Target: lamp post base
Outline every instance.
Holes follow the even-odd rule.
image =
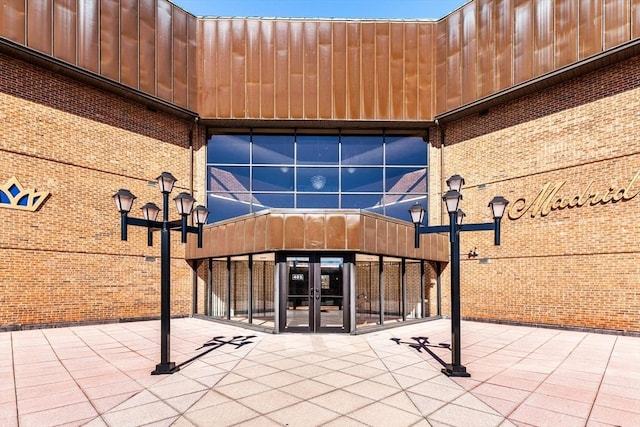
[[[471,375],[467,372],[466,367],[461,365],[457,365],[447,364],[445,368],[441,369],[441,372],[450,377],[470,377]]]
[[[165,363],[161,363],[156,365],[156,369],[150,373],[152,374],[150,375],[155,375],[172,374],[180,370],[180,367],[176,367],[175,363],[173,362],[169,362]]]

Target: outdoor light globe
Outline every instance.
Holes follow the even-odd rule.
[[[142,209],[144,218],[149,221],[154,221],[156,220],[160,210],[156,204],[150,202],[146,204],[140,209]]]
[[[460,192],[462,187],[463,186],[465,182],[463,177],[459,175],[455,175],[451,176],[446,182],[450,190],[452,190]]]
[[[121,189],[113,195],[114,202],[115,201],[118,212],[122,213],[126,213],[130,212],[133,203],[136,198],[129,190]]]
[[[491,208],[494,219],[500,219],[503,217],[504,213],[509,202],[508,200],[501,196],[495,196],[491,201],[488,206]]]
[[[412,220],[413,223],[417,225],[422,223],[424,217],[425,211],[423,207],[418,203],[416,203],[408,210],[411,216]]]
[[[180,215],[189,215],[192,211],[195,200],[189,193],[185,192],[181,192],[179,195],[174,198],[176,205],[177,210]]]
[[[157,179],[158,184],[159,188],[162,193],[170,193],[172,190],[174,185],[177,180],[171,173],[167,172],[163,172]]]
[[[461,225],[463,222],[464,218],[466,215],[462,209],[458,209],[457,212],[457,225]]]
[[[449,190],[444,194],[443,199],[447,206],[448,213],[456,213],[458,210],[458,205],[460,200],[462,200],[462,194],[455,190]]]
[[[193,214],[195,218],[195,222],[197,225],[204,224],[206,223],[208,214],[209,212],[206,207],[203,206],[203,205],[199,205],[193,210]]]

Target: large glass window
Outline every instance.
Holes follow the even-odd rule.
[[[213,222],[270,208],[303,208],[360,209],[408,220],[407,211],[412,204],[419,202],[426,207],[428,180],[427,144],[421,137],[411,136],[359,135],[261,134],[239,134],[213,135],[207,144],[207,184],[209,220]]]

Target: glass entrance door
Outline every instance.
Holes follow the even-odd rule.
[[[286,261],[287,278],[286,295],[286,313],[284,317],[284,331],[297,332],[345,332],[345,283],[344,258],[337,256],[287,256]]]

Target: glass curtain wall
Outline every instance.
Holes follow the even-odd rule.
[[[422,261],[405,259],[404,286],[403,296],[403,282],[402,259],[358,254],[356,258],[356,305],[355,309],[356,317],[356,328],[361,328],[384,324],[389,324],[402,321],[427,317],[431,315],[429,310],[430,302],[436,298],[436,286],[428,289],[423,287],[424,282],[428,284],[435,275],[433,267],[428,263],[424,263],[424,268]]]
[[[367,135],[254,134],[214,134],[207,144],[207,186],[209,221],[214,222],[271,208],[363,209],[404,220],[408,219],[407,210],[417,201],[427,207],[427,143],[420,137],[413,136]]]
[[[211,290],[210,295],[204,295],[204,299],[208,298],[208,315],[213,317],[260,325],[267,327],[275,327],[274,298],[275,258],[273,254],[256,254],[249,269],[249,256],[243,256],[211,260],[211,284],[204,289]]]

